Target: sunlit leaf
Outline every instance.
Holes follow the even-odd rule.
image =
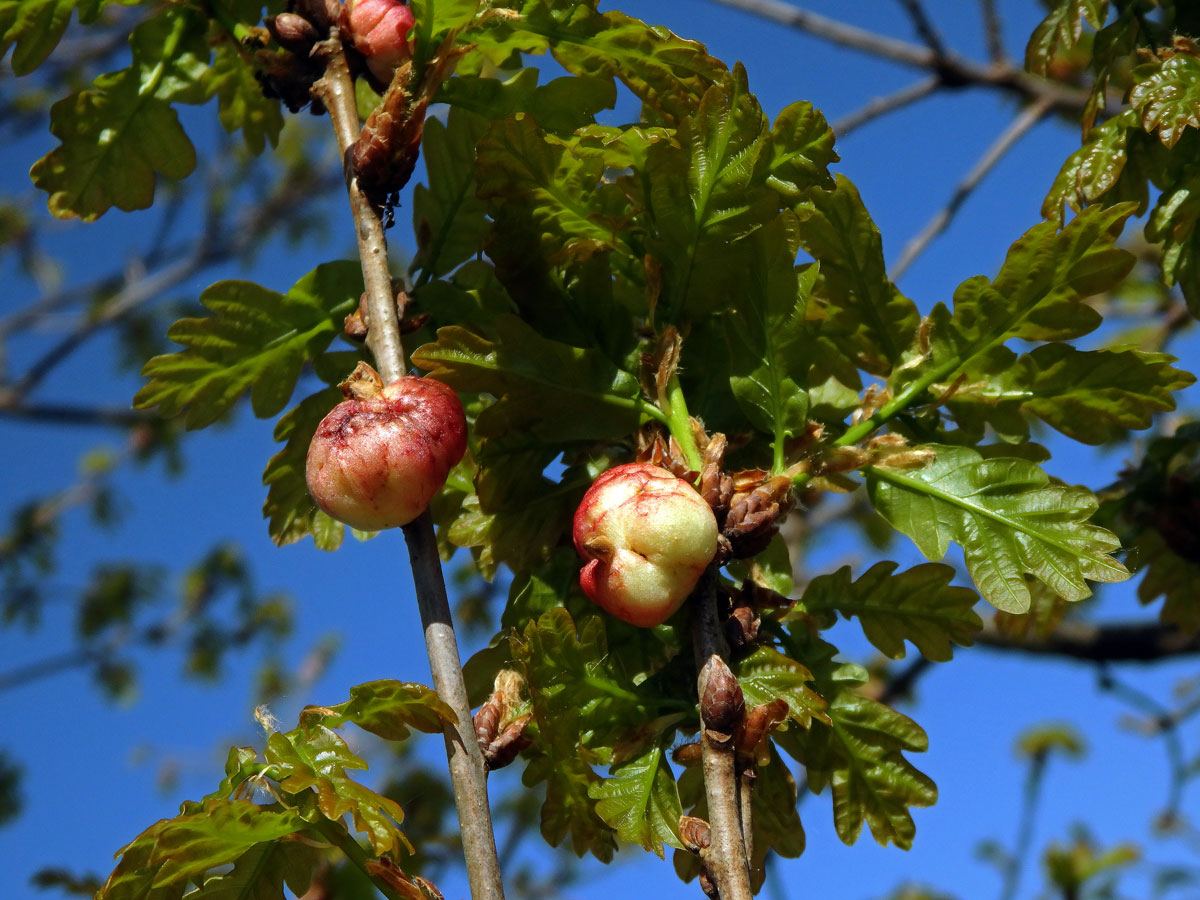
[[[1129,577],[1126,568],[1109,555],[1120,546],[1112,532],[1086,522],[1098,506],[1095,496],[1085,488],[1054,484],[1037,465],[1021,459],[984,459],[972,448],[936,446],[937,459],[921,469],[903,471],[876,467],[866,470],[870,499],[877,510],[896,528],[910,537],[929,560],[942,560],[951,541],[962,546],[968,570],[983,597],[999,609],[1020,613],[1029,609],[1030,595],[1024,576],[1033,575],[1067,600],[1080,600],[1092,594],[1086,581],[1115,582]]]
[[[886,375],[899,362],[915,336],[920,319],[916,306],[887,279],[880,234],[853,184],[839,174],[834,190],[811,190],[795,210],[800,217],[799,244],[817,260],[820,268],[815,293],[826,309],[822,331],[832,336],[842,350],[853,357],[858,367],[873,374]]]
[[[188,895],[189,900],[285,900],[284,886],[296,897],[303,896],[308,889],[319,857],[316,849],[308,843],[292,840],[277,840],[258,844],[237,858],[230,872],[208,878],[198,890]]]
[[[495,321],[496,339],[491,339],[457,326],[441,328],[436,342],[414,350],[411,360],[437,379],[462,392],[487,392],[499,398],[477,418],[475,433],[484,438],[521,428],[546,441],[595,439],[632,433],[651,411],[641,397],[641,388],[634,376],[617,368],[601,354],[546,339],[515,316],[503,316]]]
[[[139,408],[156,408],[166,418],[182,414],[188,429],[205,427],[227,412],[247,390],[256,416],[274,416],[287,404],[304,364],[323,351],[343,326],[345,316],[356,309],[362,289],[361,270],[356,262],[341,261],[320,265],[283,295],[249,282],[221,281],[204,291],[199,299],[213,314],[202,318],[181,319],[172,326],[167,335],[186,349],[149,360],[142,373],[151,380],[137,393],[133,404]]]
[[[396,802],[353,780],[347,773],[348,769],[367,769],[367,763],[351,752],[343,739],[326,726],[313,724],[287,733],[275,732],[269,737],[265,753],[266,762],[278,767],[281,789],[293,793],[314,789],[318,807],[328,819],[336,821],[349,813],[357,829],[367,835],[377,856],[402,850],[412,853],[414,849],[398,826],[403,820],[403,811]]]
[[[347,722],[352,722],[360,727],[389,741],[403,741],[409,737],[411,727],[426,733],[441,733],[445,724],[458,721],[453,711],[431,688],[420,684],[390,680],[378,680],[353,686],[350,690],[350,700],[331,707],[307,706],[300,712],[301,725],[319,721],[329,728],[336,728]]]
[[[1200,58],[1185,52],[1178,52],[1158,64],[1154,64],[1149,71],[1140,70],[1134,74],[1138,79],[1130,91],[1129,104],[1140,113],[1142,127],[1148,132],[1158,132],[1159,138],[1166,147],[1173,147],[1187,128],[1200,129]]]
[[[678,848],[682,847],[677,833],[681,807],[674,776],[668,763],[666,749],[661,742],[650,745],[642,755],[629,760],[614,768],[609,777],[590,785],[588,794],[597,801],[595,811],[617,834],[621,840],[637,844],[663,858],[663,844]]]
[[[796,614],[827,615],[831,626],[838,612],[847,619],[857,615],[866,638],[881,652],[893,660],[905,657],[904,641],[910,641],[927,658],[938,662],[952,659],[952,645],[969,646],[984,623],[972,609],[978,597],[972,590],[949,585],[955,573],[951,567],[938,564],[923,564],[896,575],[897,563],[888,561],[875,564],[856,581],[851,580],[851,567],[845,566],[833,573],[818,576],[811,581],[795,608]]]
[[[832,663],[835,647],[813,640],[822,659],[813,662],[819,690],[829,699],[828,715],[831,725],[816,724],[806,731],[795,729],[775,734],[776,742],[805,766],[810,790],[817,794],[832,786],[834,826],[843,842],[851,845],[858,837],[864,820],[879,844],[893,843],[904,850],[911,847],[916,828],[908,808],[933,805],[937,798],[936,785],[905,758],[903,752],[923,752],[929,745],[924,731],[909,718],[857,692],[868,675],[859,665]]]
[[[758,646],[749,654],[737,660],[732,667],[744,694],[748,709],[780,698],[788,703],[788,717],[803,728],[809,728],[814,719],[827,722],[826,700],[810,686],[814,676],[803,664],[770,647]]]
[[[1034,30],[1026,48],[1025,65],[1029,71],[1046,76],[1050,64],[1056,56],[1071,50],[1078,42],[1082,33],[1082,26],[1085,21],[1095,29],[1102,28],[1108,11],[1108,0],[1054,0],[1047,15]]]

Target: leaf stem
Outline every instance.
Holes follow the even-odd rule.
[[[673,373],[668,383],[667,398],[669,408],[667,412],[667,423],[670,433],[679,445],[690,468],[699,472],[703,465],[703,458],[696,443],[686,402],[680,381],[677,373]]]
[[[381,893],[389,900],[404,900],[387,882],[375,875],[367,864],[370,857],[358,842],[340,823],[321,816],[316,823],[317,828],[325,839],[338,848],[352,865],[364,874]]]
[[[409,553],[415,591],[423,627],[434,688],[455,714],[457,723],[447,723],[443,732],[472,900],[503,900],[504,896],[489,807],[483,759],[473,729],[468,698],[430,513],[426,512],[403,529]],[[405,362],[382,222],[379,214],[360,189],[354,172],[346,168],[346,181],[356,229],[371,324],[367,340],[381,375],[387,383],[404,375]],[[359,136],[360,128],[354,89],[338,34],[332,30],[330,39],[320,46],[326,57],[326,72],[313,89],[329,111],[343,161]]]

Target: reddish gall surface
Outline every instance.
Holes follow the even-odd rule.
[[[373,75],[385,84],[391,81],[393,72],[411,57],[412,49],[409,40],[409,34],[414,24],[414,15],[407,5],[396,0],[348,0],[346,7],[347,20],[354,46],[366,59]]]
[[[716,554],[718,531],[713,511],[691,485],[658,466],[632,462],[609,470],[596,479],[585,495],[574,517],[573,536],[576,549],[586,561],[580,575],[581,588],[592,601],[619,619],[641,626],[660,625],[680,607]]]
[[[451,469],[460,461],[466,449],[466,421],[460,401],[452,388],[431,379],[403,376],[369,398],[348,398],[333,409],[319,424],[308,451],[306,473],[308,489],[320,508],[332,517],[359,530],[374,531],[408,524],[420,515],[444,483]]]

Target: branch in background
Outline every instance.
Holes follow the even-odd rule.
[[[901,109],[933,93],[942,86],[942,79],[937,75],[933,75],[890,94],[883,95],[874,99],[860,109],[841,118],[831,124],[831,128],[839,139],[843,138],[853,130],[876,118]]]
[[[984,24],[986,46],[989,58],[995,66],[1003,66],[1008,64],[1008,58],[1003,41],[1003,30],[995,0],[980,0],[982,17]]]
[[[989,626],[976,636],[976,643],[992,649],[1066,658],[1096,663],[1160,662],[1178,657],[1200,654],[1200,634],[1190,634],[1156,623],[1119,623],[1095,624],[1067,621],[1059,624],[1051,634],[1045,637],[1012,638],[1001,634]]]
[[[946,51],[939,35],[925,11],[919,0],[897,0],[907,13],[923,43],[939,58],[945,57]]]
[[[932,218],[917,236],[906,245],[899,260],[894,264],[888,276],[891,280],[898,281],[916,259],[941,232],[945,230],[963,203],[986,176],[1015,144],[1022,137],[1049,112],[1051,105],[1049,101],[1043,100],[1030,105],[1015,119],[986,151],[955,189],[945,207]]]
[[[435,690],[454,712],[458,723],[445,725],[444,736],[472,900],[503,900],[504,894],[488,802],[485,767],[475,734],[430,513],[426,512],[404,529]],[[405,374],[405,365],[382,221],[359,186],[356,174],[346,167],[347,189],[355,222],[371,326],[367,338],[378,370],[388,384]],[[359,137],[359,122],[354,87],[336,27],[320,50],[326,55],[326,72],[313,89],[330,114],[343,161]]]
[[[831,43],[857,50],[872,56],[937,73],[945,87],[986,86],[996,88],[1027,101],[1045,101],[1052,108],[1080,114],[1085,109],[1089,95],[1088,90],[1068,87],[1030,74],[1013,64],[982,64],[952,52],[940,56],[928,48],[893,38],[806,11],[777,0],[709,0],[808,34]],[[1105,107],[1106,112],[1113,115],[1121,110],[1120,98],[1112,95]]]
[[[20,402],[18,398],[9,395],[0,397],[0,418],[16,419],[51,424],[112,426],[126,428],[162,421],[151,412],[120,407],[88,407],[63,404],[27,404]]]

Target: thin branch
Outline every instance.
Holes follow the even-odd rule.
[[[945,56],[946,52],[940,36],[925,11],[919,0],[897,0],[907,13],[923,43],[939,58]]]
[[[443,731],[472,900],[503,900],[503,887],[488,803],[485,768],[474,730],[431,517],[427,511],[403,529],[411,562],[414,585],[424,631],[434,688],[454,712],[458,723],[446,726]],[[346,182],[357,233],[371,325],[367,341],[385,383],[393,381],[405,373],[405,362],[381,219],[359,187],[354,172],[346,168]],[[343,161],[359,136],[359,122],[353,83],[336,29],[323,47],[326,57],[326,72],[313,89],[330,113]]]
[[[726,746],[720,746],[703,723],[700,737],[703,773],[711,833],[711,844],[703,853],[704,864],[712,876],[721,900],[752,900],[748,860],[739,813],[739,791],[735,768],[735,751],[727,735]],[[698,608],[693,635],[698,669],[698,695],[701,699],[702,717],[707,685],[714,670],[727,670],[723,662],[726,652],[725,642],[718,617],[715,572],[710,568],[702,578],[694,594]]]
[[[995,0],[980,0],[981,12],[984,23],[986,45],[989,58],[995,65],[1000,66],[1009,63],[1003,40],[1003,30]]]
[[[901,109],[931,94],[944,84],[939,75],[932,75],[895,92],[877,97],[859,109],[837,120],[830,126],[839,139],[843,138],[853,130],[876,118]]]
[[[1029,106],[1015,119],[986,151],[955,189],[945,207],[932,217],[920,233],[905,246],[900,258],[889,273],[890,280],[897,281],[917,258],[940,233],[946,229],[961,206],[983,179],[999,162],[1008,151],[1049,112],[1051,104],[1045,99]]]
[[[1033,835],[1037,805],[1042,792],[1046,767],[1049,757],[1046,752],[1039,752],[1032,757],[1022,793],[1022,803],[1014,849],[1004,868],[1004,879],[1001,891],[1001,900],[1014,900],[1020,881],[1025,859],[1029,856]]]
[[[126,428],[161,421],[152,412],[121,407],[88,407],[65,404],[26,404],[11,396],[0,397],[0,417],[55,424],[113,426]]]
[[[811,35],[822,40],[863,52],[871,56],[938,73],[946,87],[985,86],[997,88],[1027,101],[1045,100],[1054,108],[1078,113],[1085,109],[1089,96],[1088,90],[1066,86],[1053,81],[1032,75],[1013,65],[982,64],[950,51],[940,56],[927,48],[802,10],[780,0],[709,0],[717,3]],[[1121,110],[1121,97],[1110,94],[1104,111],[1114,115]]]
[[[104,659],[108,653],[107,648],[91,647],[83,647],[45,658],[0,673],[0,692],[11,690],[41,679],[63,673]]]
[[[1094,663],[1155,663],[1180,657],[1200,654],[1200,634],[1190,634],[1159,623],[1113,623],[1097,624],[1068,621],[1059,624],[1049,636],[1015,638],[1004,635],[989,626],[976,636],[976,643],[991,649],[1060,657]]]

